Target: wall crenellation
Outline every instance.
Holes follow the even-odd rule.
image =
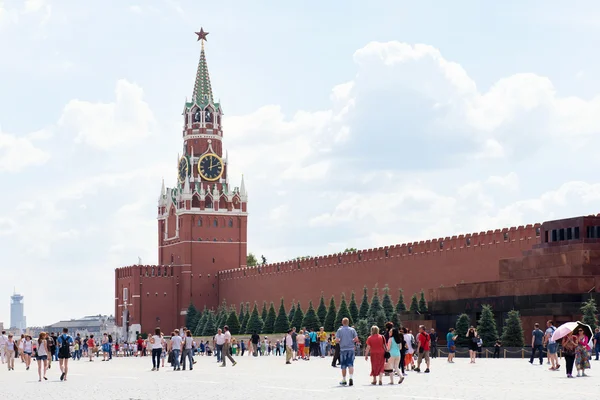
[[[227,280],[286,273],[298,270],[315,269],[339,266],[383,259],[406,259],[438,256],[450,251],[476,251],[486,249],[495,249],[499,246],[503,246],[518,241],[538,240],[540,233],[539,229],[542,224],[537,223],[523,226],[492,230],[477,233],[456,235],[449,237],[425,240],[420,241],[343,253],[337,253],[324,256],[309,257],[305,259],[288,261],[220,271],[219,280]]]

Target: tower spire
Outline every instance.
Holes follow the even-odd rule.
[[[202,42],[200,57],[197,70],[192,98],[197,104],[203,106],[214,103],[212,90],[204,48],[204,42],[207,41],[207,36],[210,32],[204,32],[202,27],[199,32],[195,32],[198,37],[198,41]]]

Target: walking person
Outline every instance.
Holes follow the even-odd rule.
[[[109,359],[110,345],[108,335],[109,334],[105,333],[103,335],[102,342],[103,360],[101,361],[108,361]]]
[[[88,354],[90,363],[91,362],[95,360],[93,360],[94,355],[94,351],[95,343],[94,336],[92,333],[87,340],[87,344],[88,350],[87,354]]]
[[[286,335],[284,340],[285,342],[285,354],[286,364],[291,364],[291,362],[293,355],[292,344],[293,346],[292,333],[292,329],[288,329],[288,331]]]
[[[354,361],[355,357],[355,344],[359,342],[358,336],[354,328],[349,327],[349,318],[342,318],[342,325],[336,333],[336,341],[340,347],[340,360],[342,375],[341,385],[346,385],[353,386]],[[346,382],[347,369],[349,372],[349,381]]]
[[[595,360],[598,361],[600,356],[600,328],[597,327],[594,334],[593,339],[595,354]]]
[[[173,370],[177,371],[181,371],[180,357],[182,346],[183,340],[179,334],[179,330],[175,329],[171,336],[171,339],[169,345],[170,350],[172,355],[173,364],[172,362]]]
[[[366,342],[365,356],[365,360],[368,360],[371,356],[371,371],[370,375],[372,379],[371,385],[377,384],[377,377],[379,385],[382,385],[382,378],[384,373],[385,359],[384,355],[387,350],[387,346],[384,337],[379,334],[379,328],[374,325],[371,328],[371,333]]]
[[[37,350],[37,354],[36,358],[38,366],[38,370],[39,382],[42,382],[42,378],[47,381],[46,374],[48,367],[48,355],[49,351],[47,338],[47,334],[44,332],[40,332],[38,339]],[[43,375],[42,372],[42,366],[43,368]]]
[[[448,333],[446,336],[447,345],[448,353],[448,357],[447,361],[450,363],[454,363],[453,358],[454,360],[456,349],[455,342],[458,337],[459,336],[455,334],[455,332],[454,328],[450,328]]]
[[[563,355],[565,359],[566,367],[566,372],[567,378],[573,378],[572,373],[575,360],[575,352],[577,345],[572,334],[569,334],[563,338],[561,343],[563,350]]]
[[[392,372],[390,375],[390,384],[394,384],[393,377],[396,373],[399,377],[398,385],[402,383],[404,379],[404,374],[399,372],[399,367],[401,359],[401,352],[400,350],[405,344],[403,335],[400,332],[398,327],[393,327],[389,333],[388,345],[387,348],[389,349],[390,357],[388,361],[392,368]]]
[[[417,337],[418,349],[418,358],[416,372],[420,372],[420,368],[422,360],[425,359],[426,367],[425,373],[430,373],[430,351],[431,341],[430,337],[425,328],[422,324],[419,328],[419,333]]]
[[[545,332],[544,341],[546,345],[547,349],[547,358],[551,365],[550,370],[559,370],[560,366],[557,353],[558,348],[558,344],[551,338],[553,334],[556,329],[553,324],[553,320],[549,320],[546,324],[547,328]]]
[[[466,336],[468,340],[469,351],[470,359],[470,363],[476,363],[477,352],[478,346],[478,341],[479,341],[476,329],[472,326],[471,326],[468,331]]]
[[[164,340],[161,331],[160,327],[156,327],[154,335],[150,336],[150,340],[152,355],[152,362],[153,366],[152,371],[159,371],[160,365],[160,357],[162,352],[163,346],[163,342]]]
[[[26,367],[26,370],[29,370],[31,361],[31,357],[33,352],[33,345],[32,338],[30,335],[26,335],[23,344],[23,356]]]
[[[534,323],[534,329],[532,333],[532,343],[531,341],[532,352],[529,363],[532,364],[535,357],[536,349],[539,353],[539,362],[541,366],[543,363],[543,343],[544,333],[539,328],[539,323]]]
[[[429,335],[431,344],[431,348],[430,353],[431,358],[437,358],[437,352],[438,354],[437,348],[437,344],[438,336],[434,328],[431,328]]]
[[[182,359],[182,370],[186,370],[186,357],[189,361],[189,371],[193,370],[193,339],[191,333],[188,329],[185,333],[183,344]]]
[[[223,356],[223,348],[225,339],[221,329],[219,328],[214,338],[215,344],[215,350],[217,361],[218,362],[222,362]]]
[[[590,348],[588,343],[589,339],[584,333],[583,328],[578,328],[575,332],[574,340],[577,344],[575,351],[575,366],[577,370],[577,376],[586,376],[585,370],[590,368]]]
[[[226,367],[226,361],[227,357],[231,362],[234,367],[237,363],[233,358],[230,353],[231,342],[232,340],[231,333],[230,333],[228,325],[223,326],[224,334],[224,341],[223,348],[222,363],[221,367]]]
[[[13,335],[9,333],[7,340],[5,344],[5,353],[9,371],[14,370],[14,363],[15,357],[18,357],[18,343],[14,340]]]
[[[8,338],[4,329],[0,334],[0,358],[3,365],[5,363],[6,355],[6,344],[8,340]]]
[[[51,365],[53,356],[56,352],[56,344],[55,340],[52,335],[50,335],[46,334],[46,341],[48,352],[48,369],[51,369]]]
[[[73,343],[73,339],[68,333],[68,328],[63,328],[63,332],[61,336],[59,336],[57,340],[58,348],[58,355],[59,363],[61,371],[60,381],[67,381],[68,367],[68,362],[71,357],[70,347]]]

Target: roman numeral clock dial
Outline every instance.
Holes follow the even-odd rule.
[[[215,154],[204,154],[200,159],[198,163],[198,171],[202,179],[209,181],[216,181],[222,177],[223,171],[223,163],[220,157]]]

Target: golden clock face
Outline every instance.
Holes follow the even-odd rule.
[[[202,179],[209,181],[215,181],[221,178],[224,170],[223,165],[221,158],[216,155],[216,154],[204,154],[199,160],[198,165],[198,171]]]
[[[183,184],[184,183],[187,176],[189,176],[189,163],[187,157],[183,156],[182,156],[179,161],[178,168],[178,177],[179,181]]]

